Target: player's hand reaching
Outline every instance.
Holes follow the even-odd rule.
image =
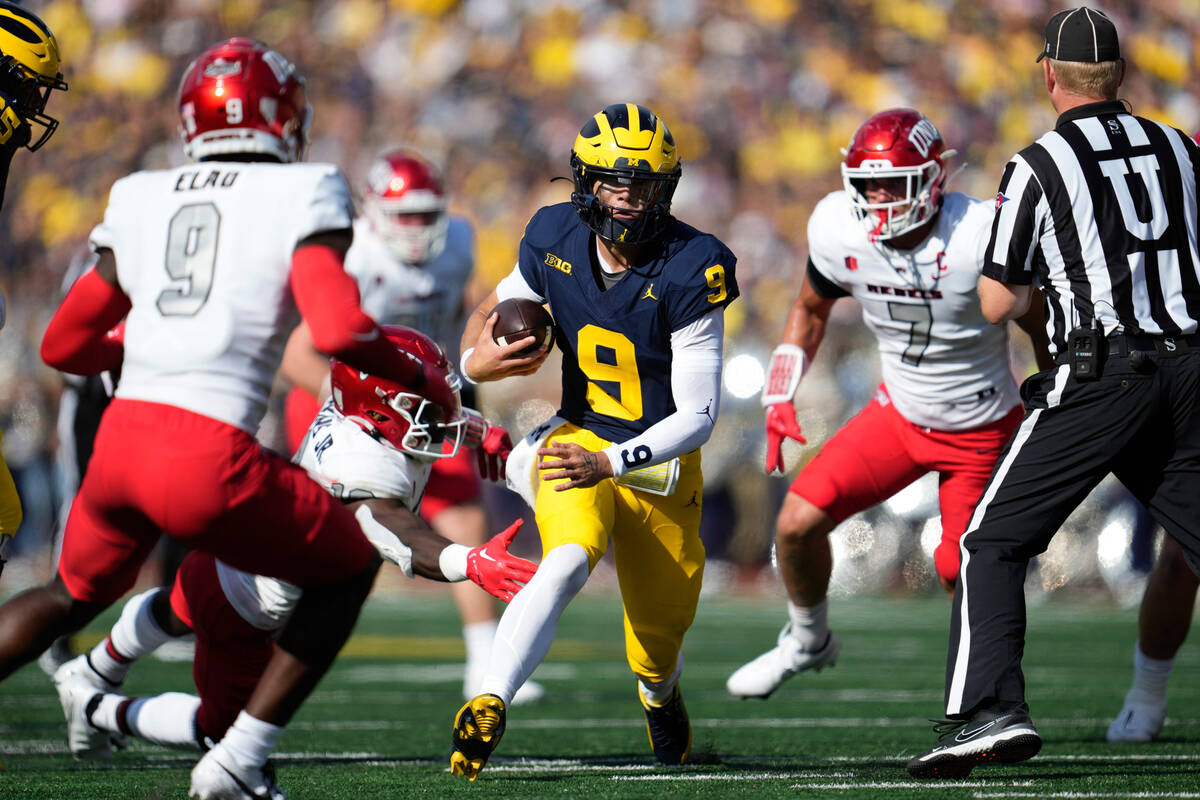
[[[489,423],[479,412],[465,407],[463,411],[467,421],[464,443],[477,451],[479,473],[482,478],[494,482],[503,482],[506,475],[505,467],[509,455],[514,447],[511,438],[506,428]]]
[[[766,464],[765,468],[768,475],[777,470],[782,474],[784,470],[782,451],[782,443],[786,437],[806,445],[806,439],[802,436],[800,425],[796,419],[794,407],[791,402],[781,402],[767,406],[765,423],[767,442]]]
[[[525,356],[517,355],[524,349],[536,343],[535,336],[529,336],[507,345],[500,345],[494,339],[494,331],[499,315],[493,312],[487,319],[474,345],[473,350],[463,365],[468,377],[476,383],[497,380],[508,377],[534,374],[551,351],[548,344],[543,345],[531,355]]]
[[[506,602],[511,601],[513,597],[534,575],[537,565],[525,559],[509,554],[508,549],[516,534],[523,524],[523,520],[518,520],[483,545],[470,550],[467,556],[467,577],[490,594]]]

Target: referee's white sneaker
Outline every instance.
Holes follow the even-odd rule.
[[[1106,738],[1107,742],[1124,742],[1141,743],[1150,742],[1157,738],[1164,725],[1167,709],[1165,698],[1154,698],[1132,689],[1125,696],[1123,708],[1107,729]]]
[[[951,720],[935,724],[935,730],[939,735],[938,744],[926,752],[911,759],[907,765],[908,772],[915,778],[961,779],[967,777],[976,765],[991,762],[1006,764],[1017,763],[1031,758],[1039,752],[1042,742],[1027,712],[1023,709],[1002,712],[980,711],[967,720]]]
[[[820,670],[827,666],[835,666],[840,648],[840,640],[830,632],[822,646],[814,651],[805,651],[792,633],[792,626],[789,621],[780,632],[776,646],[736,670],[727,680],[726,686],[729,693],[737,697],[765,699],[792,675],[805,670]]]

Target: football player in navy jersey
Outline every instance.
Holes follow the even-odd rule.
[[[526,226],[517,266],[470,316],[462,340],[464,374],[474,383],[535,372],[549,352],[545,346],[529,356],[518,355],[534,337],[501,346],[492,339],[497,317],[489,312],[499,300],[521,297],[548,304],[556,323],[556,342],[562,353],[562,401],[558,415],[535,427],[508,459],[508,483],[534,507],[544,555],[537,573],[502,616],[482,692],[462,707],[455,717],[450,771],[475,779],[502,736],[512,695],[547,654],[560,615],[612,542],[624,607],[627,660],[635,676],[654,754],[665,765],[687,762],[691,746],[691,728],[679,688],[681,640],[694,618],[706,555],[699,535],[702,489],[699,448],[709,437],[718,413],[724,308],[738,296],[734,255],[718,240],[673,218],[669,207],[682,170],[673,137],[661,119],[643,105],[612,104],[587,121],[577,137],[571,159],[575,187],[570,202],[541,208]]]

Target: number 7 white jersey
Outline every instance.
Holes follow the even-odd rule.
[[[843,293],[853,296],[862,306],[864,321],[877,338],[884,382],[898,411],[913,424],[939,430],[964,430],[992,422],[1008,413],[1020,400],[1011,371],[1006,326],[991,325],[981,313],[977,287],[994,212],[991,206],[960,193],[948,193],[928,237],[912,251],[899,251],[869,240],[844,191],[828,194],[815,209],[808,223],[809,258],[828,286],[813,285],[819,294],[828,296]]]
[[[265,412],[270,388],[289,333],[299,319],[289,284],[292,253],[298,241],[314,233],[351,228],[353,207],[346,181],[336,165],[221,162],[200,162],[171,170],[134,173],[113,185],[104,219],[91,233],[92,249],[110,248],[115,254],[119,284],[133,303],[126,323],[124,365],[116,396],[168,404],[217,419],[254,434]]]

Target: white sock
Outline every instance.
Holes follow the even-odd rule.
[[[578,544],[565,544],[555,548],[545,555],[534,576],[509,604],[502,615],[495,635],[489,669],[478,691],[497,695],[507,704],[511,702],[513,694],[529,677],[544,658],[553,640],[559,619],[566,606],[582,587],[591,573],[586,551]]]
[[[669,700],[681,674],[683,666],[682,653],[677,658],[675,669],[666,679],[660,682],[653,682],[643,679],[639,679],[639,689],[643,697],[649,705],[657,707],[661,706]]]
[[[466,655],[466,678],[469,684],[474,676],[481,676],[486,671],[490,658],[493,643],[498,626],[498,620],[493,619],[464,625],[462,629]],[[468,687],[470,694],[476,694],[477,686],[472,685]]]
[[[792,636],[798,640],[803,650],[810,652],[818,649],[825,643],[829,633],[827,618],[828,604],[828,599],[824,598],[816,605],[806,608],[798,606],[789,600],[788,605],[789,618],[792,624]]]
[[[263,767],[284,732],[284,728],[257,719],[243,710],[218,744],[242,767]]]
[[[133,698],[124,709],[125,724],[131,734],[162,746],[181,748],[200,748],[197,738],[196,717],[201,701],[197,696],[178,692],[169,692],[157,696]],[[111,697],[123,702],[127,699],[116,695],[106,695],[92,718],[93,724],[100,728],[116,732],[123,732],[117,724],[118,703],[111,706],[111,716],[108,704]]]
[[[1168,659],[1154,659],[1145,655],[1141,649],[1139,644],[1135,646],[1134,661],[1135,671],[1132,692],[1160,702],[1165,702],[1169,676],[1173,666],[1174,658]]]
[[[119,686],[124,680],[136,660],[154,651],[171,637],[157,625],[151,613],[151,600],[163,589],[155,588],[135,596],[126,603],[119,618],[106,638],[93,648],[89,655],[90,663],[96,672],[115,686]]]

